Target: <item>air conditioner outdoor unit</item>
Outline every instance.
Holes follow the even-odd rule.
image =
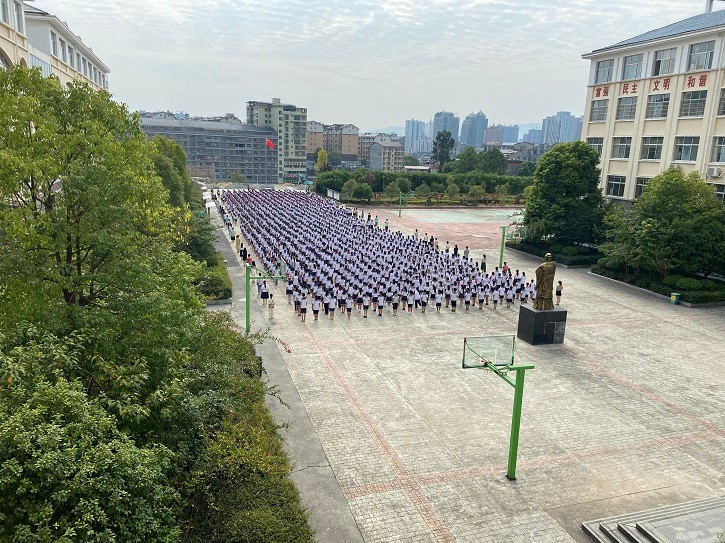
[[[722,177],[723,171],[719,168],[712,167],[707,169],[707,177],[710,178],[718,178]]]

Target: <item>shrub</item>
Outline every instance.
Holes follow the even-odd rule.
[[[575,256],[581,253],[578,247],[574,246],[565,246],[559,251],[562,255],[569,256]]]
[[[681,300],[690,303],[713,303],[725,301],[725,291],[686,291],[681,293]]]
[[[678,280],[676,284],[676,288],[683,291],[696,291],[701,290],[701,282],[697,279],[687,278],[683,278]]]
[[[662,284],[672,288],[676,288],[677,287],[677,283],[682,279],[684,279],[684,277],[680,275],[670,275],[662,280]]]
[[[228,299],[232,297],[232,286],[224,260],[222,255],[217,252],[217,257],[215,265],[206,269],[204,273],[196,280],[197,287],[202,295],[209,299],[216,300]]]

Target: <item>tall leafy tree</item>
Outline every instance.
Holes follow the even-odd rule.
[[[478,170],[480,166],[479,156],[474,147],[468,147],[457,156],[452,165],[452,170],[457,173],[466,173]]]
[[[528,177],[533,176],[536,166],[536,164],[532,162],[524,162],[519,165],[516,174],[518,176],[526,176]]]
[[[323,149],[319,149],[317,153],[317,159],[314,168],[315,172],[319,175],[320,174],[331,170],[332,169],[328,159],[328,153]]]
[[[607,264],[621,265],[627,268],[664,277],[674,270],[687,274],[705,273],[725,273],[725,205],[716,196],[713,188],[706,184],[696,171],[686,175],[682,171],[672,168],[648,181],[640,198],[636,199],[630,211],[615,209],[605,217],[609,228],[607,234],[608,242],[600,246]]]
[[[433,143],[432,158],[438,165],[440,171],[444,170],[446,165],[451,159],[451,153],[455,145],[455,141],[450,131],[445,130],[438,132]]]
[[[421,164],[420,163],[419,159],[414,156],[409,154],[405,154],[403,158],[403,165],[406,166],[418,166]]]
[[[334,168],[341,166],[342,160],[341,153],[338,151],[332,151],[328,153],[328,161],[331,167]]]
[[[560,243],[585,243],[596,242],[600,235],[604,210],[603,198],[598,187],[600,172],[598,168],[599,157],[595,150],[585,142],[578,141],[569,143],[555,145],[551,150],[541,157],[535,172],[533,185],[525,189],[527,194],[524,221],[528,227],[527,234],[532,241],[538,241],[545,235],[549,241],[553,238]]]
[[[498,148],[492,148],[479,153],[479,170],[485,173],[505,174],[507,168],[508,162],[503,153]]]

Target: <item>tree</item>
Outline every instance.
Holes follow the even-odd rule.
[[[479,185],[473,185],[469,188],[468,195],[470,198],[478,200],[484,197],[486,193],[484,188]]]
[[[342,159],[341,154],[339,151],[332,151],[328,153],[328,159],[329,163],[332,168],[336,168],[339,167],[342,163]]]
[[[459,154],[453,162],[452,169],[455,173],[468,173],[479,169],[480,165],[479,157],[474,147],[467,147],[464,151]]]
[[[536,164],[532,162],[524,162],[519,165],[516,174],[518,176],[533,176],[536,166]]]
[[[397,183],[401,192],[406,195],[410,192],[411,188],[411,184],[410,179],[402,176],[397,178]]]
[[[369,185],[364,183],[359,183],[353,190],[353,194],[356,199],[367,200],[368,202],[372,199],[373,195],[373,190]]]
[[[563,244],[596,242],[600,235],[604,210],[603,198],[598,187],[600,172],[598,168],[599,156],[593,148],[584,142],[576,141],[555,146],[541,158],[535,172],[533,185],[526,189],[527,196],[524,223],[528,226],[527,234],[530,240],[539,242],[544,234]]]
[[[354,193],[355,189],[358,185],[358,184],[354,179],[350,179],[344,183],[341,190],[341,194],[344,198],[348,199],[352,197]]]
[[[229,182],[235,184],[248,184],[249,182],[247,178],[243,174],[236,172],[232,172],[229,176]]]
[[[450,160],[450,155],[455,145],[455,141],[449,131],[445,130],[438,133],[433,143],[432,159],[437,163],[440,171],[444,171],[446,165]]]
[[[397,181],[394,181],[386,185],[384,192],[386,196],[393,198],[398,198],[401,192]]]
[[[405,154],[403,158],[403,165],[406,166],[420,166],[420,162],[419,159],[414,156],[409,154]]]
[[[506,158],[500,150],[495,147],[479,153],[479,163],[480,161],[479,169],[486,173],[505,174],[508,164],[508,162]]]
[[[646,273],[652,273],[665,277],[674,270],[690,275],[699,274],[725,273],[725,205],[717,198],[712,187],[706,184],[696,171],[686,176],[682,171],[672,168],[648,181],[641,196],[633,203],[631,210],[627,211],[615,208],[606,216],[608,242],[601,245],[600,249],[605,255],[605,263],[609,265],[620,265]]]
[[[430,196],[431,192],[431,188],[426,184],[420,184],[415,190],[416,197],[417,196],[422,198]]]
[[[447,185],[447,191],[446,191],[449,197],[449,198],[453,199],[457,198],[460,194],[460,189],[457,184],[456,184],[452,182]]]
[[[319,175],[320,174],[331,170],[332,169],[329,162],[327,152],[323,149],[319,149],[317,153],[317,159],[314,168],[315,172]]]

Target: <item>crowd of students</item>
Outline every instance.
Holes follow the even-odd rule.
[[[215,193],[222,216],[232,236],[238,231],[245,237],[264,268],[273,276],[285,272],[287,301],[304,323],[310,310],[315,321],[322,314],[333,321],[337,312],[349,319],[356,312],[363,317],[420,313],[491,308],[512,307],[516,302],[525,304],[536,298],[535,282],[518,270],[512,270],[505,264],[487,272],[485,261],[474,261],[467,246],[462,252],[447,242],[443,249],[436,238],[414,234],[407,236],[399,232],[377,227],[377,220],[311,193],[284,191],[237,190]],[[257,287],[264,304],[274,303],[269,281],[259,280]],[[245,247],[238,247],[241,255],[251,259]]]

